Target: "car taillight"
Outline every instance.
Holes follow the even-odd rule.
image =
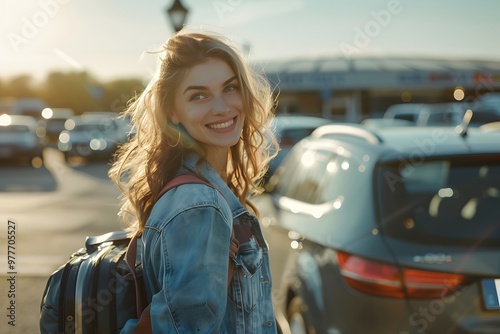
[[[406,296],[409,298],[438,298],[443,297],[455,290],[465,283],[466,276],[458,274],[436,272],[405,268],[399,269],[396,266],[366,259],[343,252],[338,252],[338,263],[341,274],[349,286],[358,291],[370,294],[388,297],[399,298],[403,298]]]
[[[404,269],[403,272],[404,280],[407,293],[410,298],[438,298],[443,297],[454,291],[464,284],[465,284],[466,276],[458,274],[427,271],[411,269]]]
[[[401,275],[397,267],[390,265],[368,260],[342,252],[338,252],[338,262],[341,274],[349,286],[359,291],[370,294],[399,298],[404,298],[404,292],[401,279]]]

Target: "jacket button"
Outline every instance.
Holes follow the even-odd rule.
[[[265,323],[264,326],[269,327],[270,327],[274,324],[273,323],[272,321],[269,321]]]

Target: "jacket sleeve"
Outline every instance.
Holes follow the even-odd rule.
[[[198,206],[182,212],[170,222],[160,236],[159,248],[160,266],[157,279],[162,289],[152,297],[151,311],[152,327],[154,333],[219,333],[221,324],[225,313],[227,297],[228,256],[230,237],[230,228],[231,224],[218,208],[211,206]]]

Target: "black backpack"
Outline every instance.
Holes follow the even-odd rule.
[[[128,319],[141,318],[141,328],[148,328],[149,317],[142,276],[142,268],[140,258],[142,243],[139,235],[130,238],[125,231],[116,231],[98,236],[87,237],[83,248],[71,255],[70,259],[53,273],[48,279],[41,303],[40,330],[42,334],[70,333],[87,334],[100,334],[119,333]],[[213,187],[208,183],[191,174],[184,174],[175,178],[164,187],[158,198],[170,189],[182,184],[193,183],[201,183]],[[233,230],[229,255],[233,260],[237,255],[238,244]],[[229,261],[228,282],[230,282],[234,268],[233,261]]]
[[[85,247],[71,255],[70,260],[51,275],[48,281],[43,295],[41,308],[40,329],[41,333],[119,333],[127,320],[136,317],[136,290],[133,276],[125,260],[126,252],[131,238],[123,231],[117,231],[95,237],[87,237]],[[142,276],[136,272],[138,279]]]

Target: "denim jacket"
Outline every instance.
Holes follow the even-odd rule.
[[[241,204],[225,183],[209,165],[205,163],[199,171],[217,190],[202,184],[185,184],[170,190],[157,201],[146,224],[143,239],[142,255],[143,271],[148,299],[151,303],[151,320],[153,333],[277,333],[271,296],[271,279],[267,244],[262,234],[257,218],[249,213]],[[231,283],[227,286],[230,241],[232,223],[237,230],[250,232],[243,234],[247,240],[240,240],[240,246]],[[180,173],[194,171],[198,156],[192,155],[186,159]],[[121,333],[133,333],[137,318],[127,322]],[[236,235],[238,239],[243,237]]]

